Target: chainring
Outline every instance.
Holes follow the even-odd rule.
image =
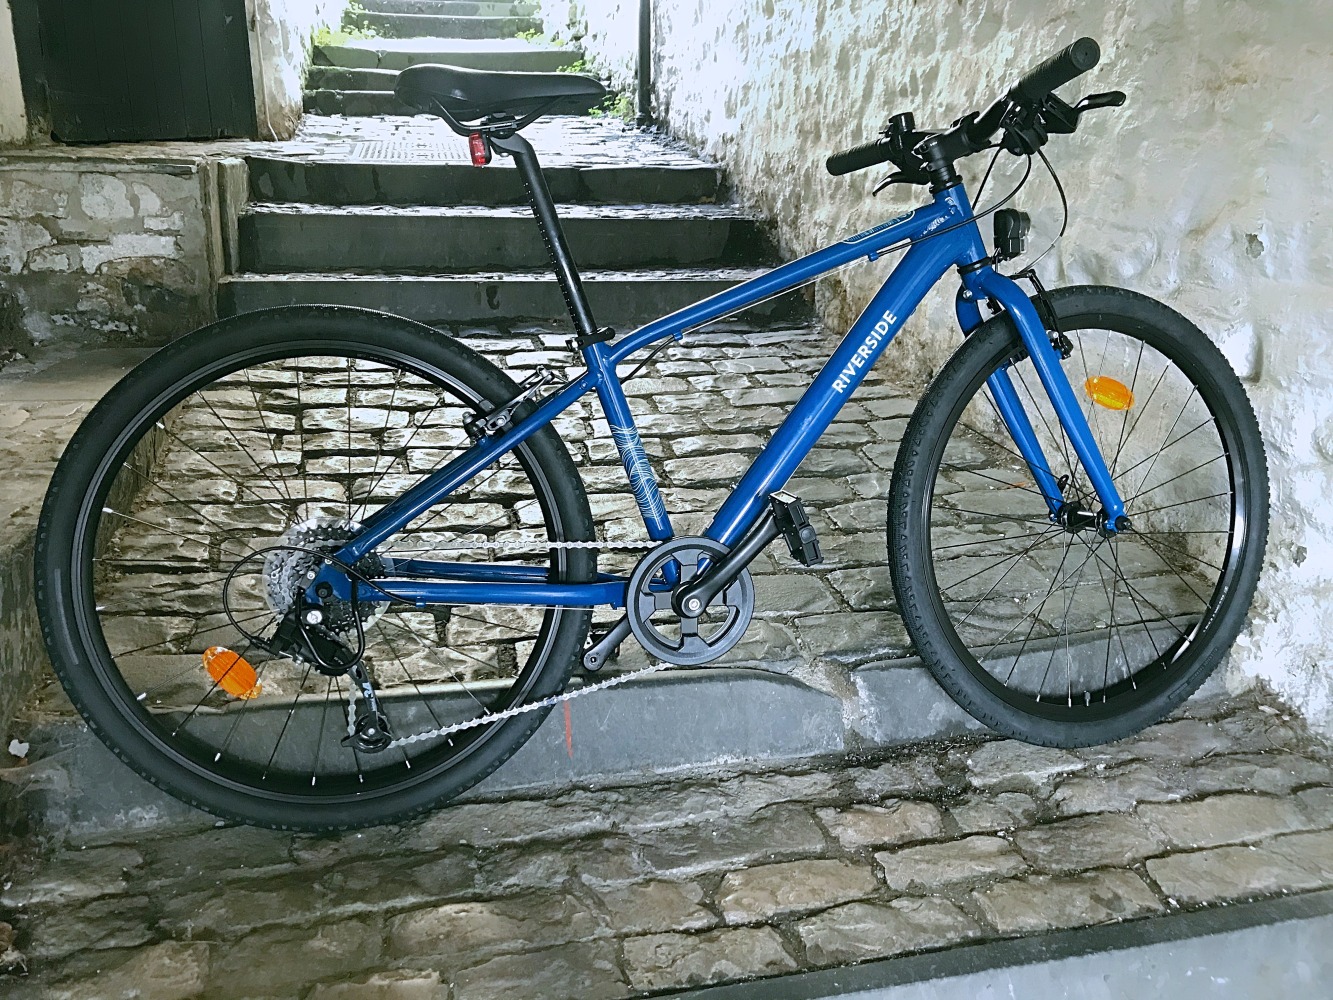
[[[672,607],[672,593],[701,572],[701,564],[715,563],[730,550],[725,545],[708,538],[686,536],[663,543],[642,558],[631,575],[627,590],[626,614],[633,634],[650,655],[676,665],[697,665],[713,661],[734,647],[743,636],[753,615],[754,603],[753,581],[746,569],[696,618],[678,616]],[[678,579],[673,583],[668,582],[666,572],[673,565]]]

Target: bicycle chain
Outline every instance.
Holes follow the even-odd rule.
[[[620,685],[636,677],[653,674],[672,665],[666,661],[660,661],[641,668],[594,684],[463,722],[457,723],[393,740],[385,749],[392,750],[420,741],[450,736],[469,729],[501,722],[523,714],[548,708],[575,698]],[[523,551],[557,549],[653,549],[661,542],[645,541],[514,542],[491,545],[459,546],[454,548],[486,548],[501,551]],[[348,722],[349,737],[355,735],[355,708],[357,697],[356,685],[349,685]],[[434,549],[431,551],[446,551],[449,549]]]

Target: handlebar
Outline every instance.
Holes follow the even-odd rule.
[[[826,167],[829,173],[836,176],[848,173],[884,162],[890,159],[890,141],[886,138],[881,138],[833,154],[826,159]]]
[[[831,174],[840,175],[884,162],[893,161],[904,177],[916,183],[928,169],[927,160],[937,169],[945,162],[974,153],[989,146],[991,138],[1004,126],[1008,136],[1011,123],[1029,130],[1035,125],[1040,144],[1045,141],[1047,131],[1073,131],[1073,126],[1064,127],[1071,119],[1076,123],[1078,114],[1051,93],[1095,66],[1101,57],[1097,41],[1084,36],[1027,72],[983,114],[972,113],[957,121],[951,129],[942,133],[895,132],[892,124],[882,138],[836,153],[827,158],[826,167]],[[1064,111],[1055,127],[1041,119],[1049,105],[1057,105]],[[934,144],[929,156],[923,156],[918,150],[926,143]],[[1023,137],[1030,147],[1032,140],[1029,133]]]
[[[1038,104],[1053,91],[1095,67],[1100,58],[1100,49],[1096,41],[1089,37],[1084,37],[1077,40],[1024,75],[1009,91],[1009,97],[1019,103]]]

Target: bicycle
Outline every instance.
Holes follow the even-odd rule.
[[[352,308],[297,306],[238,315],[176,340],[132,372],[94,409],[61,458],[42,512],[36,551],[37,594],[46,642],[61,682],[91,727],[130,767],[175,795],[222,816],[282,828],[335,829],[397,820],[457,796],[507,761],[557,702],[623,678],[565,691],[576,663],[592,674],[631,637],[654,658],[647,669],[713,662],[740,641],[754,609],[748,562],[779,536],[803,564],[819,561],[817,530],[784,485],[930,288],[956,267],[962,344],[918,402],[897,456],[887,504],[890,574],[907,629],[921,659],[959,705],[997,732],[1042,745],[1074,747],[1120,739],[1163,717],[1199,687],[1237,637],[1255,589],[1267,533],[1267,476],[1262,439],[1244,390],[1218,349],[1189,321],[1161,303],[1123,289],[1087,286],[1046,291],[1031,270],[1007,277],[998,268],[1026,248],[1027,216],[1001,205],[976,214],[954,164],[988,148],[1032,159],[1052,135],[1073,132],[1086,111],[1123,104],[1124,94],[1097,94],[1071,106],[1052,93],[1099,62],[1098,45],[1085,37],[1033,69],[984,113],[971,112],[945,130],[917,130],[910,114],[894,116],[880,138],[827,159],[834,175],[891,162],[889,181],[930,187],[929,203],[619,337],[595,325],[534,151],[519,130],[562,102],[596,103],[604,90],[591,79],[418,66],[399,75],[398,95],[466,136],[478,166],[499,151],[515,160],[568,305],[583,373],[563,380],[543,369],[520,385],[462,343],[403,318]],[[904,249],[905,254],[699,537],[676,536],[617,369],[651,344],[654,354],[697,329],[843,265]],[[589,393],[600,401],[645,529],[644,552],[627,576],[599,569],[599,557],[622,546],[599,538],[579,473],[551,422]],[[624,609],[614,628],[589,638],[592,607]],[[994,214],[997,249],[987,254],[977,219]]]

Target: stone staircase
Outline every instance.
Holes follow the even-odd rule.
[[[374,36],[318,48],[307,81],[305,111],[315,114],[375,115],[412,113],[397,102],[392,92],[397,71],[417,63],[439,63],[477,69],[553,72],[570,68],[582,59],[582,51],[517,36],[542,30],[534,2],[462,2],[458,0],[367,0],[365,12],[347,16],[346,28],[369,30]]]
[[[240,220],[239,269],[221,284],[220,307],[226,314],[301,301],[346,304],[387,310],[437,325],[532,321],[568,324],[565,307],[513,164],[499,155],[488,168],[471,167],[464,143],[435,118],[421,117],[309,119],[297,143],[319,138],[317,155],[251,157],[252,202]],[[777,261],[758,219],[725,201],[718,168],[615,120],[556,116],[526,130],[540,154],[598,322],[622,329],[661,316],[751,277]],[[761,306],[763,317],[790,318],[805,312],[804,299],[789,295]]]

